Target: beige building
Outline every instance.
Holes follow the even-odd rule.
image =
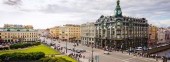
[[[88,22],[86,23],[81,25],[81,43],[84,45],[90,45],[95,42],[95,24],[92,22]]]
[[[158,35],[156,36],[158,36],[158,40],[157,44],[165,43],[166,42],[165,38],[166,30],[165,28],[158,28],[158,32],[157,30]]]
[[[148,37],[149,35],[148,40],[148,46],[150,47],[154,46],[157,42],[157,32],[158,28],[157,27],[153,25],[149,25],[148,30]]]
[[[13,25],[5,24],[3,29],[2,27],[0,30],[0,37],[3,41],[7,42],[18,41],[37,41],[38,39],[38,33],[36,29],[35,31],[31,25],[30,27],[30,25],[26,27],[22,25]]]
[[[68,41],[73,42],[75,40],[76,41],[80,41],[80,25],[66,24],[67,25],[62,25],[64,26],[60,27],[59,33],[59,37],[60,39],[64,39]]]
[[[51,33],[52,38],[58,39],[59,37],[59,30],[60,32],[59,28],[61,27],[57,26],[49,29],[50,31],[50,35]]]

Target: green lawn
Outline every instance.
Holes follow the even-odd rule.
[[[56,54],[60,54],[60,52],[58,52],[51,48],[45,45],[41,44],[41,45],[30,47],[22,49],[8,50],[0,50],[0,55],[3,54],[8,53],[21,52],[25,53],[34,52],[43,52],[47,55]],[[59,56],[61,55],[58,56],[64,58],[73,62],[78,62],[76,60],[67,56],[63,55]]]
[[[62,58],[64,58],[68,60],[74,62],[78,62],[76,60],[67,56],[62,56]]]
[[[5,50],[1,51],[0,50],[0,55],[6,53],[20,52],[28,53],[29,52],[43,52],[47,55],[52,54],[60,54],[60,53],[49,47],[45,45],[42,44],[38,46],[28,47],[30,48],[20,49],[11,50],[7,50],[3,51]]]

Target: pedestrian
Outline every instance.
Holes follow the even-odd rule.
[[[158,54],[156,54],[155,57],[156,61],[158,61]]]
[[[82,58],[82,55],[80,53],[80,58]]]
[[[129,56],[130,54],[130,50],[128,50]]]
[[[83,57],[84,58],[85,58],[84,54]]]

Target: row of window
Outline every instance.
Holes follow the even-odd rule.
[[[133,35],[129,36],[131,35],[121,35],[123,36],[119,35],[115,36],[116,35],[112,35],[113,38],[117,37],[118,38],[122,38],[135,37],[147,37],[147,35],[137,35],[131,36]],[[103,36],[99,35],[101,36],[97,35],[97,37],[106,37],[110,38],[110,36],[109,36],[101,35]]]
[[[88,36],[94,36],[96,34],[92,33],[84,33],[81,35]]]
[[[131,31],[133,32],[126,32],[128,31],[122,32],[124,31],[120,32],[122,31],[117,31],[116,33],[129,34],[127,33],[132,34],[147,34],[147,32],[145,31],[135,32]],[[104,32],[96,32],[96,34],[101,34],[101,33],[105,34],[106,32],[107,31],[102,31]],[[115,34],[115,31],[113,31],[112,34]],[[110,34],[110,30],[109,32],[107,32],[109,34]]]
[[[7,29],[7,31],[12,31],[9,29]],[[19,29],[16,31],[21,31]],[[28,31],[30,30],[25,30]]]
[[[81,40],[93,41],[94,41],[94,38],[90,38],[82,37]]]
[[[86,29],[88,30],[81,30],[81,32],[95,32],[95,30],[90,30]]]
[[[36,33],[4,33],[5,35],[9,34],[11,35],[15,34],[13,35],[20,34],[23,35],[21,34],[25,35],[34,34],[38,34]]]
[[[79,30],[81,28],[69,28],[69,30]]]
[[[70,31],[68,32],[81,32],[79,31],[71,30],[73,31],[68,30]]]
[[[26,38],[31,37],[29,38],[36,37],[38,36],[16,36],[16,38]],[[15,36],[5,36],[5,38],[15,38]]]

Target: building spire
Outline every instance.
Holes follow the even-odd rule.
[[[120,6],[120,1],[118,0],[117,2],[117,6]]]
[[[117,5],[115,11],[115,17],[122,17],[122,13],[120,5],[120,1],[118,0],[117,1]]]

